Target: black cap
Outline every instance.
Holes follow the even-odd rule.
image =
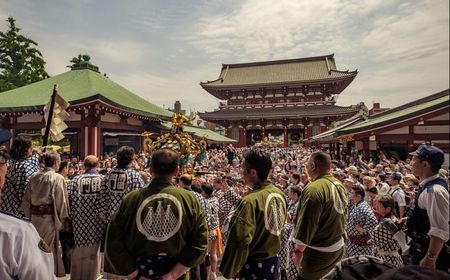
[[[418,147],[416,151],[409,153],[409,155],[416,156],[420,159],[422,160],[426,160],[430,162],[434,162],[438,165],[442,165],[444,162],[444,154],[442,150],[430,144],[423,144]]]
[[[2,157],[6,159],[11,159],[11,158],[7,151],[5,146],[2,146],[2,144],[12,138],[10,137],[12,136],[10,132],[6,130],[0,129],[0,157]]]
[[[390,178],[391,177],[396,180],[399,181],[401,181],[402,177],[402,174],[399,172],[392,172],[394,173],[390,174]]]
[[[11,134],[8,130],[0,129],[0,145],[5,142],[11,139],[12,135]]]

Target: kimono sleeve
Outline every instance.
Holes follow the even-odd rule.
[[[224,277],[229,278],[235,277],[235,276],[241,269],[247,260],[249,253],[249,246],[252,241],[255,231],[255,218],[253,206],[249,202],[242,200],[237,206],[235,214],[230,222],[231,226],[230,227],[228,240],[222,260],[220,270]]]
[[[315,191],[307,190],[303,192],[301,200],[299,204],[297,215],[296,227],[294,232],[293,241],[297,243],[302,243],[307,245],[311,245],[311,242],[315,236],[318,229],[318,226],[323,206],[318,197]]]

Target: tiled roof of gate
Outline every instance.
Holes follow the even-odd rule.
[[[206,120],[219,120],[242,119],[265,119],[291,117],[308,117],[334,115],[333,116],[341,114],[346,115],[359,112],[360,108],[358,105],[345,107],[332,105],[324,105],[322,106],[309,106],[297,107],[275,108],[248,109],[236,110],[220,110],[212,112],[199,113],[200,117]]]
[[[248,63],[236,64],[223,64],[221,72],[217,80],[200,83],[203,88],[208,88],[251,85],[280,84],[293,82],[318,81],[338,79],[356,76],[357,71],[341,71],[337,70],[333,54],[322,56],[296,59],[272,61]]]

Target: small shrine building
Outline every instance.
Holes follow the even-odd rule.
[[[70,154],[84,157],[89,154],[100,156],[108,152],[115,153],[120,146],[125,145],[133,146],[137,152],[142,150],[142,140],[141,133],[148,131],[159,133],[167,129],[161,122],[169,120],[173,113],[166,110],[140,97],[98,72],[98,67],[86,62],[75,66],[69,71],[32,84],[8,91],[0,93],[0,127],[10,130],[14,138],[18,135],[26,135],[40,139],[41,129],[45,127],[43,108],[49,102],[54,84],[58,85],[58,94],[71,104],[67,110],[70,116],[65,122],[69,127],[63,133],[65,137],[64,141],[70,143]]]

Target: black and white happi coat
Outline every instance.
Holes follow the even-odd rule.
[[[281,270],[286,272],[286,279],[290,280],[293,279],[298,279],[298,273],[297,269],[294,264],[292,256],[294,249],[295,245],[291,240],[291,236],[293,231],[295,227],[296,216],[299,203],[299,199],[296,201],[289,201],[287,210],[291,219],[291,223],[286,222],[283,229],[282,234],[281,245],[280,258],[280,262]]]
[[[384,262],[389,264],[395,267],[399,267],[403,266],[403,260],[398,252],[401,247],[398,242],[389,231],[383,224],[383,222],[380,222],[371,233],[372,238],[375,248],[375,256],[381,258]],[[391,217],[387,217],[382,219],[391,219],[395,222],[397,220],[395,216],[392,215]]]
[[[141,175],[135,170],[131,169],[125,169],[116,167],[111,170],[103,179],[99,196],[96,203],[97,205],[97,211],[105,216],[109,222],[111,217],[115,212],[126,195],[130,192],[134,190],[139,189],[144,187],[144,182]]]
[[[39,167],[39,155],[34,155],[29,158],[25,160],[17,161],[13,161],[8,170],[5,180],[5,184],[2,190],[2,194],[0,198],[0,210],[5,212],[10,213],[20,218],[25,218],[24,214],[20,208],[22,202],[23,196],[31,176],[38,171]]]
[[[82,175],[78,175],[71,180],[68,185],[68,189],[69,203],[71,211],[69,215],[72,225],[74,236],[75,246],[79,247],[88,246],[100,245],[106,224],[101,220],[97,212],[95,204],[100,192],[103,176],[93,172],[89,172]]]
[[[223,196],[225,193],[221,190],[215,190],[213,193],[213,195],[218,199],[216,200],[220,200]]]
[[[231,188],[230,188],[225,192],[224,192],[218,200],[219,200],[219,204],[220,206],[218,215],[219,217],[219,223],[221,227],[223,226],[225,221],[229,215],[230,213],[236,206],[241,199],[241,197]]]
[[[356,230],[355,226],[359,224],[366,230],[369,232],[374,230],[374,229],[377,224],[377,220],[375,216],[371,207],[366,201],[361,201],[352,207],[348,217],[347,226],[347,237],[348,235],[347,249],[348,257],[363,255],[373,255],[373,245],[369,244],[370,245],[364,246],[356,245],[351,239],[367,239],[365,236],[369,233],[362,234]]]
[[[211,195],[205,198],[206,206],[205,210],[206,210],[207,221],[208,227],[208,231],[215,229],[219,227],[219,219],[218,215],[219,209],[219,202],[217,198],[213,195]],[[209,237],[210,240],[214,240],[217,236],[215,232],[212,236],[211,233],[212,232],[210,232]]]
[[[229,225],[231,217],[230,213],[233,211],[242,198],[231,188],[225,192],[219,200],[219,204],[220,206],[218,214],[219,218],[219,224],[221,228],[222,235],[222,239],[223,249],[226,246],[228,238],[228,233]]]

